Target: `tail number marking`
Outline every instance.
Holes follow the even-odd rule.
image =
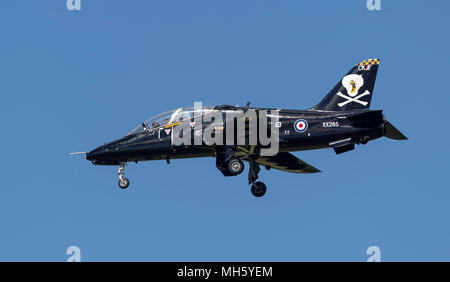
[[[339,122],[334,121],[332,122],[322,122],[322,127],[339,127]]]

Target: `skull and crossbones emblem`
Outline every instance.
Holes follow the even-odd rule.
[[[363,92],[364,93],[358,95],[358,92],[360,88],[364,85],[364,80],[362,76],[363,75],[352,74],[345,76],[342,80],[342,84],[345,88],[347,91],[347,95],[346,95],[339,91],[337,94],[339,96],[346,99],[346,101],[337,104],[340,108],[347,104],[353,102],[355,102],[365,106],[369,103],[368,102],[359,100],[361,98],[367,95],[370,95],[370,92],[367,90]]]

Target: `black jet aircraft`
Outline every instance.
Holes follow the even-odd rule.
[[[354,149],[356,144],[365,144],[382,136],[398,140],[408,139],[386,119],[381,110],[369,110],[379,63],[379,59],[367,59],[354,66],[317,105],[307,110],[295,110],[279,109],[279,118],[275,127],[279,129],[279,152],[272,156],[264,156],[260,154],[262,146],[230,145],[173,145],[173,129],[182,122],[193,122],[195,113],[193,108],[182,108],[160,114],[144,122],[138,127],[122,138],[103,145],[89,152],[85,152],[86,159],[97,165],[118,165],[119,187],[125,190],[129,185],[129,180],[124,177],[124,167],[127,162],[135,162],[155,160],[166,160],[169,164],[171,159],[206,157],[214,157],[219,171],[225,176],[236,176],[244,170],[244,161],[249,163],[248,179],[252,194],[258,198],[266,193],[266,185],[257,181],[261,165],[268,170],[275,169],[293,173],[316,173],[320,171],[289,152],[327,148],[333,148],[337,155]],[[268,110],[276,110],[267,108],[250,108],[249,103],[244,107],[237,107],[226,105],[202,108],[202,114],[212,111],[218,111],[224,114],[229,111]],[[216,131],[226,131],[227,125],[215,126]],[[202,130],[207,127],[207,123],[203,122]]]

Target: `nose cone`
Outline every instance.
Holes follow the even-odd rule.
[[[104,147],[106,146],[101,146],[91,151],[86,154],[86,159],[90,161],[100,160],[103,159],[108,152],[108,150]]]
[[[106,146],[101,146],[86,154],[86,159],[90,161],[95,165],[115,165],[119,164],[119,160],[115,158],[114,154],[112,154],[113,152]]]
[[[127,160],[126,159],[123,154],[123,150],[120,149],[124,146],[120,144],[125,140],[120,139],[115,141],[105,144],[93,150],[86,154],[86,159],[90,161],[96,165],[116,165],[123,161]]]

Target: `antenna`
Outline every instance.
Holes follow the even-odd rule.
[[[75,152],[71,153],[68,153],[68,155],[77,155],[86,154],[89,152]]]

